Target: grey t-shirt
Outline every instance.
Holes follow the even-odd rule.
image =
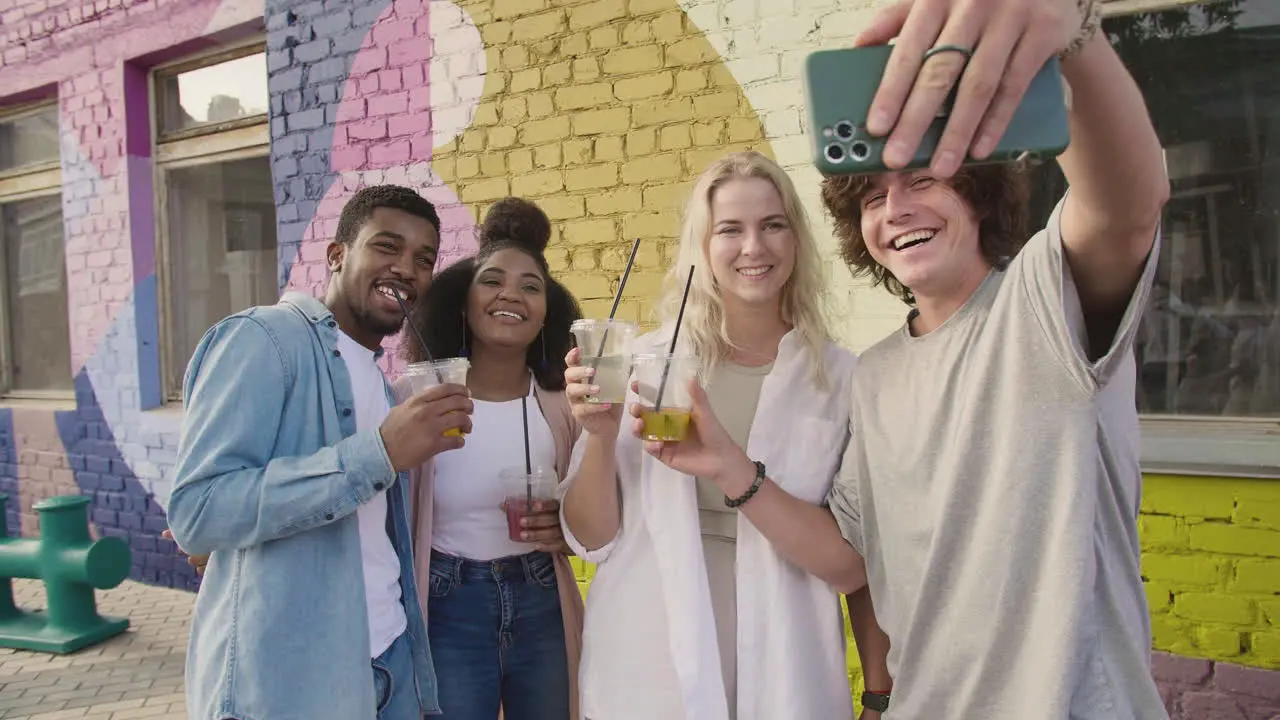
[[[1059,236],[1060,202],[1045,229],[1035,235],[1004,271],[992,271],[968,302],[938,329],[916,338],[905,328],[863,353],[853,383],[852,437],[829,501],[844,536],[865,558],[877,619],[892,641],[888,661],[895,688],[886,719],[979,718],[986,720],[1115,720],[1168,718],[1150,675],[1150,622],[1139,570],[1140,553],[1136,527],[1140,490],[1133,337],[1152,281],[1158,248],[1154,249],[1109,350],[1090,362],[1082,311]]]

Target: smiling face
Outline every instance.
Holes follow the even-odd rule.
[[[710,202],[711,220],[711,235],[707,249],[709,265],[721,295],[728,307],[778,307],[782,294],[795,266],[797,239],[785,211],[781,196],[769,180],[754,177],[729,180],[715,190]]]
[[[943,296],[969,287],[974,277],[984,277],[991,267],[983,256],[979,242],[979,219],[969,204],[948,184],[922,171],[887,173],[876,177],[861,200],[861,229],[869,254],[920,300]]]
[[[332,274],[330,288],[326,301],[343,331],[366,347],[377,347],[383,338],[399,331],[405,315],[395,297],[397,290],[410,308],[420,294],[425,293],[430,284],[439,242],[436,230],[428,220],[398,209],[379,207],[374,209],[349,245],[335,240],[328,246],[328,262]]]
[[[522,354],[537,337],[545,322],[547,309],[546,280],[537,262],[527,252],[514,248],[507,248],[492,253],[477,268],[468,293],[466,312],[467,323],[472,335],[473,352],[486,349],[517,350]]]

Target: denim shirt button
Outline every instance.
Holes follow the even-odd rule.
[[[353,413],[352,412],[351,408],[344,408],[342,412],[343,416],[349,416]]]
[[[328,323],[328,327],[333,328],[337,326],[337,325],[336,321],[332,320],[331,319]]]
[[[380,491],[385,488],[385,484],[381,482],[375,482],[373,486],[376,491]]]
[[[335,516],[333,513],[327,513],[324,515],[325,519],[325,520],[330,521],[334,520]]]
[[[341,351],[336,349],[334,350],[333,351],[333,356],[336,357],[341,357]]]

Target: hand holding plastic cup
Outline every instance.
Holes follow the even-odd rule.
[[[451,358],[432,361],[425,361],[408,364],[401,375],[408,378],[413,395],[430,388],[441,384],[456,384],[465,386],[469,369],[469,361],[465,358]],[[463,437],[461,429],[453,428],[444,432],[443,436]]]
[[[642,411],[641,416],[644,424],[643,439],[647,441],[679,442],[687,437],[691,417],[692,401],[688,389],[690,381],[696,378],[702,366],[696,358],[689,355],[663,354],[636,355],[633,359],[635,376]]]
[[[505,492],[506,510],[509,535],[509,539],[516,542],[526,542],[522,536],[525,530],[522,524],[523,519],[533,513],[532,505],[540,501],[555,500],[558,483],[554,473],[538,469],[527,473],[521,468],[509,468],[500,471],[500,478]]]
[[[581,365],[595,369],[591,382],[600,388],[599,392],[587,397],[587,402],[601,404],[617,404],[625,401],[628,381],[631,369],[632,343],[638,333],[638,326],[634,323],[622,320],[579,319],[570,326],[576,339]]]

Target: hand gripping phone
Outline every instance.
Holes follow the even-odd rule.
[[[880,156],[887,137],[872,137],[865,128],[868,113],[893,48],[887,45],[815,51],[807,57],[804,70],[805,98],[813,163],[823,175],[862,174],[888,171]],[[1029,160],[1035,162],[1053,158],[1065,150],[1069,142],[1067,112],[1059,61],[1053,56],[1032,80],[1004,134],[989,157],[980,161],[965,157],[964,166]],[[925,133],[907,169],[928,168],[948,118],[954,91]]]

